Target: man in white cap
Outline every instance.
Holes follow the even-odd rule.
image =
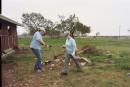
[[[46,32],[44,28],[39,28],[37,32],[35,32],[31,42],[30,45],[30,49],[31,47],[32,51],[34,54],[36,58],[34,69],[36,72],[41,72],[42,68],[41,59],[41,45],[45,45],[45,43],[42,38],[43,34],[44,36]]]
[[[71,58],[73,60],[76,65],[77,69],[77,71],[81,71],[80,65],[79,62],[74,58],[76,58],[75,53],[77,49],[75,39],[71,37],[73,36],[70,35],[70,31],[66,31],[65,34],[66,39],[67,38],[64,46],[63,46],[66,50],[66,54],[64,66],[64,69],[61,73],[61,75],[67,75],[69,71],[68,67],[69,68],[68,66],[70,61]]]

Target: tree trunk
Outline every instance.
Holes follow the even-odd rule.
[[[70,31],[70,35],[73,39],[74,37],[74,35],[75,29],[73,29]]]
[[[30,30],[30,35],[35,35],[33,34],[37,31],[33,29],[34,30]]]

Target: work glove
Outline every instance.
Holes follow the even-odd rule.
[[[46,45],[48,49],[49,48],[53,46],[52,45]]]
[[[75,52],[74,50],[71,54],[75,59]]]
[[[62,44],[62,48],[65,48],[67,46],[63,45]]]

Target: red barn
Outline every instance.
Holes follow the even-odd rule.
[[[0,34],[1,48],[1,57],[2,57],[6,54],[8,54],[12,52],[13,52],[14,48],[17,48],[18,44],[17,30],[17,26],[23,26],[21,24],[15,21],[4,16],[0,14]]]

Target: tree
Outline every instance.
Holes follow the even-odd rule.
[[[77,31],[81,32],[81,34],[91,33],[90,32],[90,26],[87,26],[83,24],[80,22],[76,22],[75,29],[77,29]]]
[[[74,15],[70,15],[66,20],[65,17],[66,16],[57,16],[60,18],[60,22],[61,23],[57,24],[56,28],[60,30],[61,32],[68,31],[66,30],[70,31],[70,32],[73,38],[74,36],[75,31],[79,31],[83,34],[88,33],[90,33],[90,27],[87,26],[82,24],[83,23],[79,22],[78,17],[75,16],[75,14]]]
[[[96,32],[96,37],[100,35],[100,32]]]
[[[79,21],[77,16],[76,18],[75,14],[73,15],[71,15],[67,18],[65,18],[65,16],[58,15],[59,19],[60,19],[60,23],[55,23],[55,24],[50,20],[45,18],[39,13],[34,13],[34,12],[29,14],[27,13],[22,14],[22,23],[26,26],[27,26],[30,31],[31,36],[37,29],[38,29],[42,27],[46,28],[47,34],[53,36],[52,34],[56,34],[60,35],[58,34],[62,32],[63,34],[65,30],[66,32],[67,30],[70,31],[71,34],[74,38],[74,35],[75,31],[79,31],[83,34],[91,32],[90,31],[90,27],[89,27],[85,25],[80,22]]]
[[[95,38],[100,35],[100,32],[96,32],[94,38]]]
[[[48,34],[51,38],[55,37],[59,37],[60,35],[60,31],[56,30],[56,28],[48,29],[48,26],[46,30],[47,36]]]
[[[29,14],[27,13],[23,13],[22,16],[22,23],[29,28],[31,36],[38,28],[44,27],[44,28],[48,27],[52,27],[53,26],[53,22],[50,20],[43,17],[40,13],[35,13],[33,12]]]
[[[130,30],[127,31],[130,32]]]

